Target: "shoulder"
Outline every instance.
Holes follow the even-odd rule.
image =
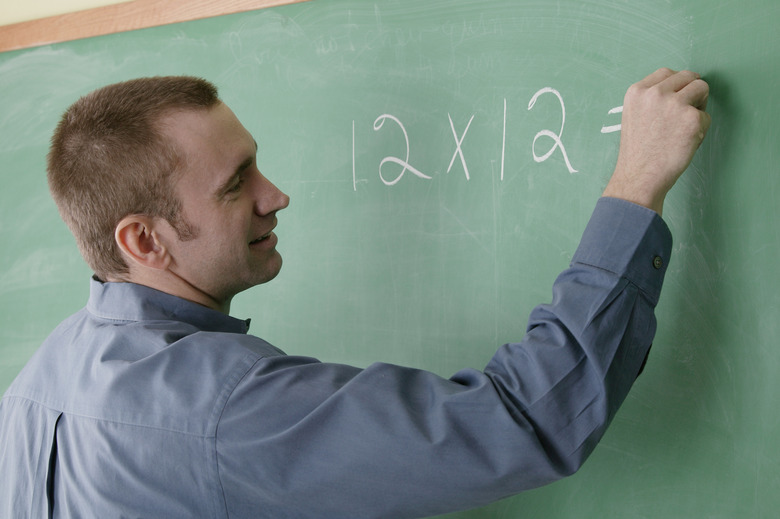
[[[256,336],[239,333],[198,330],[189,324],[171,321],[156,321],[113,323],[95,323],[88,313],[80,312],[60,325],[23,369],[6,394],[20,397],[68,414],[105,421],[177,431],[201,435],[212,435],[221,409],[236,386],[262,359],[284,356],[282,351]]]

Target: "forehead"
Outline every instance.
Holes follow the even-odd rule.
[[[256,150],[255,140],[225,103],[220,103],[211,108],[173,111],[161,118],[160,125],[163,132],[171,141],[183,162],[181,176],[187,177],[189,182],[196,181],[200,184],[218,185],[235,172],[236,167],[249,157],[253,157]]]
[[[170,112],[162,117],[160,123],[163,133],[173,141],[175,145],[189,152],[204,150],[205,144],[205,151],[215,151],[226,148],[230,150],[248,144],[253,145],[253,140],[251,136],[228,106],[221,102],[212,107],[200,109],[176,110]]]

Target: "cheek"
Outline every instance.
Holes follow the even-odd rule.
[[[232,210],[234,211],[203,211],[192,223],[197,229],[197,236],[193,240],[182,242],[185,254],[189,253],[197,255],[199,259],[191,258],[191,261],[207,261],[215,263],[229,262],[237,254],[243,254],[248,247],[249,226],[252,220],[243,215],[244,211]]]

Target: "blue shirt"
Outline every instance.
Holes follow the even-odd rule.
[[[330,518],[423,517],[476,506],[553,481],[576,471],[596,445],[640,371],[655,331],[654,311],[671,250],[671,234],[655,212],[615,199],[600,199],[571,264],[554,283],[552,304],[537,307],[530,317],[527,334],[519,343],[503,345],[482,372],[466,368],[448,379],[420,370],[379,363],[362,369],[289,355],[247,332],[248,323],[138,284],[92,282],[88,306],[59,325],[5,393],[0,406],[0,517]]]

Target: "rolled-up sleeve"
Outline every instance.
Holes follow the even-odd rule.
[[[310,358],[281,356],[259,359],[235,386],[222,410],[216,437],[216,454],[226,507],[232,517],[390,518],[425,517],[479,505],[562,478],[578,469],[598,442],[640,371],[656,329],[654,314],[671,251],[671,234],[656,213],[621,200],[602,198],[598,203],[569,268],[554,283],[552,303],[535,308],[529,319],[527,333],[520,342],[502,345],[483,371],[465,369],[446,379],[425,371],[378,363],[363,369],[320,362]]]

